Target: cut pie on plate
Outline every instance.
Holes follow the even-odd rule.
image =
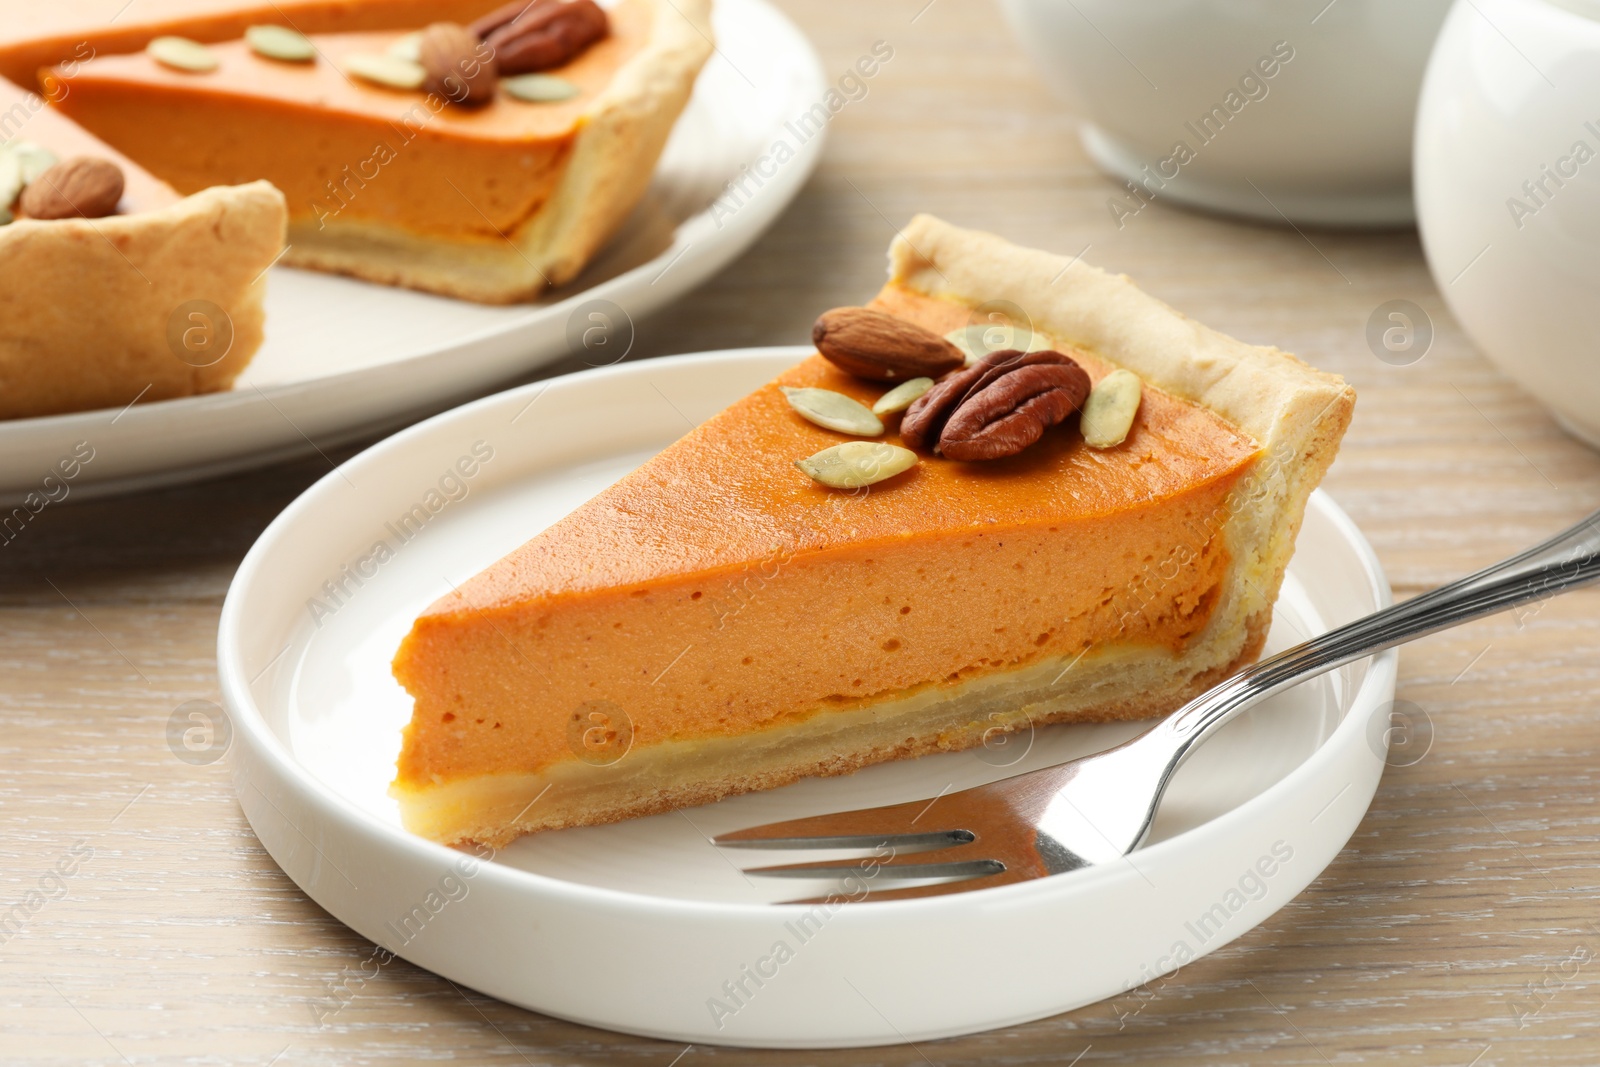
[[[481,106],[469,106],[392,78],[410,71],[420,80],[423,67],[403,57],[407,34],[400,31],[312,35],[308,61],[288,62],[261,54],[243,39],[209,46],[210,70],[181,69],[147,52],[103,56],[50,70],[44,79],[64,112],[183,192],[253,179],[271,180],[289,199],[290,229],[286,263],[490,303],[526,300],[577,275],[639,201],[703,63],[711,53],[710,0],[623,0],[608,10],[609,32],[560,65],[541,70],[535,101],[503,87]]]
[[[1119,367],[1143,379],[1143,397],[1126,440],[1112,448],[1088,448],[1073,415],[1009,458],[963,463],[925,452],[910,470],[851,493],[808,480],[794,462],[851,439],[798,416],[783,388],[821,387],[872,404],[885,390],[815,355],[715,417],[422,613],[394,659],[395,675],[415,700],[393,789],[407,827],[436,841],[502,844],[527,831],[614,821],[899,758],[976,746],[991,732],[1043,723],[1143,718],[1169,711],[1259,655],[1307,499],[1333,458],[1354,406],[1348,386],[1278,350],[1247,345],[1196,324],[1116,275],[921,216],[892,244],[890,280],[870,306],[943,335],[965,326],[992,300],[1020,309],[1043,340],[1098,381]]]
[[[186,198],[52,110],[38,97],[0,79],[0,219],[16,219],[0,225],[0,418],[51,415],[227,389],[252,358],[262,339],[265,272],[282,250],[287,215],[282,195],[265,182],[206,189]],[[59,171],[33,172],[48,163],[93,159],[102,173],[121,172],[121,202],[108,193],[104,217],[25,217],[30,188],[17,195],[23,176],[48,186]],[[65,192],[88,210],[83,194],[67,186]]]

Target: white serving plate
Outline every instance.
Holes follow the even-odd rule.
[[[493,307],[323,274],[277,267],[269,275],[266,342],[232,391],[105,410],[0,422],[0,505],[10,506],[35,490],[82,441],[94,451],[67,489],[73,498],[192,480],[311,452],[460,402],[547,363],[576,352],[594,366],[619,360],[631,329],[619,319],[610,346],[586,350],[569,341],[569,323],[589,324],[590,302],[607,300],[634,321],[692,290],[745,251],[798,193],[821,154],[825,133],[790,125],[818,102],[828,89],[816,54],[799,30],[765,0],[717,0],[713,17],[717,46],[671,136],[645,199],[594,263],[574,282],[535,304]],[[727,184],[782,140],[795,154],[761,181],[747,180],[740,194],[727,193]]]
[[[356,456],[308,490],[268,527],[241,565],[224,605],[219,636],[220,681],[235,733],[234,774],[244,812],[273,859],[323,908],[383,947],[458,982],[527,1008],[592,1025],[685,1042],[780,1047],[849,1046],[923,1040],[1023,1022],[1117,995],[1245,933],[1296,895],[1335,857],[1366,810],[1381,774],[1397,656],[1360,662],[1273,699],[1235,721],[1181,770],[1161,811],[1151,844],[1124,861],[1019,885],[916,901],[847,905],[799,927],[807,908],[773,903],[818,889],[816,884],[745,879],[735,862],[782,862],[787,854],[722,853],[706,837],[753,823],[935,795],[1112,745],[1140,729],[1132,724],[1043,728],[998,759],[993,749],[923,758],[620,824],[528,836],[484,862],[405,833],[387,791],[410,701],[389,675],[388,661],[418,611],[714,413],[812,351],[784,348],[702,354],[607,367],[513,389],[429,419]],[[1268,649],[1278,649],[1389,603],[1388,586],[1368,543],[1345,515],[1323,494],[1313,497],[1277,610]],[[404,545],[385,524],[412,508],[473,447],[494,456]],[[361,565],[381,538],[395,547],[387,562]],[[730,1000],[723,983],[744,981],[751,994],[736,1004]],[[323,584],[356,573],[334,603]],[[742,967],[774,971],[756,988]],[[1271,876],[1249,873],[1276,849]],[[772,953],[780,940],[793,952],[780,965]]]

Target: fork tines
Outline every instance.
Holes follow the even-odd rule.
[[[976,888],[975,880],[989,886],[1034,876],[1012,868],[978,844],[978,834],[960,825],[949,825],[938,815],[928,815],[936,802],[920,801],[771,823],[713,837],[717,846],[782,850],[786,849],[869,850],[867,856],[755,867],[743,871],[748,875],[801,879],[840,880],[846,884],[845,899],[894,900]],[[941,879],[935,884],[881,890],[874,884],[881,879],[894,882]],[[840,894],[831,897],[809,898],[792,903],[814,903],[836,899]]]

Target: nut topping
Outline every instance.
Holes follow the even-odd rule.
[[[496,31],[504,27],[534,7],[549,5],[553,0],[509,0],[511,1],[480,17],[475,21],[469,24],[468,29],[481,40],[486,40]]]
[[[931,378],[921,377],[904,381],[887,392],[872,405],[873,414],[880,416],[904,411],[918,398],[932,388],[935,383]]]
[[[858,377],[880,381],[898,381],[921,377],[937,377],[963,366],[966,357],[956,346],[921,326],[882,312],[862,307],[840,307],[826,312],[815,321],[812,333],[813,342],[822,355],[841,369]]]
[[[509,76],[540,71],[564,65],[610,31],[606,13],[592,0],[514,0],[473,23],[469,29],[492,48],[501,74]]]
[[[262,24],[249,26],[245,33],[246,42],[255,54],[283,62],[296,63],[312,63],[316,57],[315,46],[306,36],[289,28],[272,24]]]
[[[815,481],[830,488],[855,489],[875,484],[904,472],[917,464],[918,457],[908,449],[878,441],[851,441],[822,450],[807,459],[795,461],[795,466]]]
[[[23,186],[35,180],[48,169],[61,161],[52,151],[34,142],[13,140],[0,147],[0,152],[13,158],[19,167],[20,178]]]
[[[864,405],[848,396],[828,389],[782,387],[782,391],[792,409],[812,423],[835,431],[869,437],[881,435],[885,429],[878,416]]]
[[[76,157],[57,164],[44,171],[23,190],[19,204],[24,215],[37,220],[52,220],[72,218],[102,218],[115,213],[124,191],[124,175],[119,166],[105,159],[94,157]]]
[[[425,72],[424,88],[462,106],[481,106],[492,100],[496,91],[498,72],[494,50],[464,26],[450,22],[439,22],[428,26],[423,32],[419,46],[419,61]]]
[[[1125,369],[1116,369],[1095,384],[1082,410],[1080,428],[1086,444],[1097,449],[1113,448],[1123,443],[1129,432],[1141,403],[1142,383],[1137,375]]]
[[[421,57],[421,42],[424,31],[414,31],[403,36],[390,45],[385,51],[387,55],[413,63],[420,63]]]
[[[220,64],[214,52],[205,45],[187,38],[175,36],[159,36],[149,42],[145,49],[151,57],[161,64],[170,68],[191,73],[205,73],[215,70]]]
[[[947,376],[911,405],[902,420],[901,435],[908,447],[930,448],[949,459],[961,461],[989,460],[1015,455],[1039,440],[1047,428],[1059,423],[1079,409],[1090,392],[1090,378],[1076,362],[1059,352],[1046,350],[1023,353],[1012,349],[989,354],[968,368]]]
[[[13,222],[14,216],[9,210],[16,202],[22,190],[60,160],[52,152],[33,142],[15,139],[0,144],[0,208],[6,211],[5,223]]]
[[[343,60],[343,70],[348,75],[382,87],[399,90],[420,89],[426,79],[426,73],[420,64],[391,54],[358,52],[347,54]]]
[[[557,76],[541,74],[526,74],[502,79],[500,87],[506,94],[519,101],[530,103],[554,103],[578,97],[582,91],[577,85]]]

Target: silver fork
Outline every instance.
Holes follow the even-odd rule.
[[[865,900],[893,900],[967,891],[1048,876],[1111,860],[1133,851],[1145,840],[1168,782],[1190,754],[1227,722],[1257,702],[1315,676],[1410,640],[1512,607],[1549,598],[1600,579],[1600,512],[1536,547],[1475,574],[1344,625],[1246,668],[1131,740],[1109,750],[931,799],[773,823],[714,837],[719,846],[774,849],[876,849],[874,857],[751,868],[747,874],[814,879],[854,877],[862,881],[944,878],[946,882],[872,891]]]

